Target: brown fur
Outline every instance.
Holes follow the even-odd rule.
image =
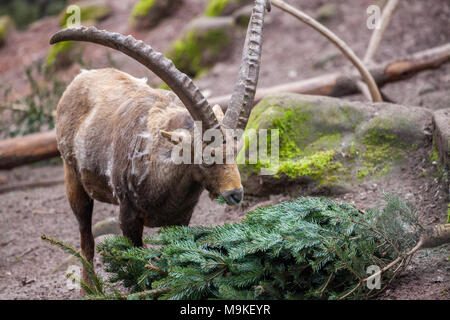
[[[65,180],[68,199],[79,224],[80,229],[82,253],[91,263],[94,255],[94,241],[91,230],[93,200],[120,205],[120,225],[124,235],[130,238],[134,245],[142,246],[142,234],[144,225],[150,227],[173,225],[187,225],[201,193],[205,187],[213,197],[242,188],[239,172],[236,163],[210,166],[196,165],[175,165],[171,160],[172,143],[160,134],[160,130],[170,132],[180,128],[186,129],[193,135],[194,124],[193,120],[176,95],[170,91],[152,89],[142,81],[114,69],[104,69],[83,72],[74,79],[65,92],[58,106],[56,119],[58,147],[64,160]],[[83,278],[88,281],[86,269]]]

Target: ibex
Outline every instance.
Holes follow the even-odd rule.
[[[73,80],[64,93],[57,107],[56,123],[58,148],[63,158],[67,198],[79,224],[81,252],[91,264],[94,256],[94,240],[91,228],[93,200],[119,205],[120,209],[119,221],[123,235],[129,238],[135,246],[142,246],[143,226],[154,227],[173,225],[187,225],[201,193],[205,189],[209,191],[211,197],[223,196],[228,204],[239,204],[243,198],[243,190],[237,165],[234,160],[236,143],[233,139],[233,163],[211,164],[175,164],[171,157],[171,151],[178,140],[176,129],[183,128],[193,137],[197,121],[201,122],[203,131],[213,128],[220,130],[245,128],[252,106],[258,80],[265,10],[270,10],[270,2],[266,0],[256,0],[248,28],[237,84],[225,115],[219,107],[211,108],[208,102],[190,78],[178,70],[171,61],[142,42],[128,36],[98,30],[93,27],[74,27],[59,31],[50,40],[51,45],[62,41],[85,41],[99,44],[118,50],[135,59],[160,77],[172,90],[153,89],[144,82],[116,69],[103,69],[82,72]],[[87,271],[84,267],[83,280],[90,281]],[[228,139],[224,138],[220,148],[225,150]]]

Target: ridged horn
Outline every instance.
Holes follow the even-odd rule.
[[[270,11],[270,0],[255,0],[255,2],[247,31],[239,74],[234,91],[227,109],[225,117],[222,123],[223,127],[233,129],[244,129],[246,125],[252,108],[258,80],[261,60],[263,27],[265,14],[266,10]]]
[[[115,49],[129,56],[142,64],[153,72],[165,82],[181,100],[188,110],[195,121],[202,121],[202,125],[203,131],[212,128],[218,128],[219,124],[208,102],[198,88],[190,78],[175,67],[172,61],[166,58],[162,53],[155,51],[152,47],[137,40],[130,35],[126,36],[117,33],[113,33],[93,27],[86,27],[82,26],[63,29],[55,34],[51,37],[50,44],[53,44],[64,41],[76,41],[91,42]]]

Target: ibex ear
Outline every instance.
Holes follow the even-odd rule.
[[[212,106],[214,107],[212,108],[215,115],[219,123],[221,123],[224,117],[224,114],[220,106],[216,104],[216,105]]]
[[[160,130],[160,132],[161,136],[167,139],[171,143],[176,145],[182,143],[189,143],[190,145],[191,136],[186,132],[182,131],[174,132],[170,132],[162,130]]]

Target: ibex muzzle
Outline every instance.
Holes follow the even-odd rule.
[[[192,80],[176,68],[172,62],[146,44],[131,37],[99,30],[93,27],[80,27],[64,29],[52,36],[51,44],[63,41],[85,41],[100,44],[120,51],[137,60],[161,78],[174,92],[151,88],[144,82],[118,70],[108,69],[86,71],[77,76],[65,91],[58,105],[56,120],[58,146],[64,162],[66,191],[71,207],[79,223],[82,254],[91,263],[94,255],[94,241],[91,229],[93,200],[120,205],[120,225],[124,235],[130,239],[135,246],[142,246],[143,226],[155,227],[170,225],[187,225],[202,190],[206,188],[212,197],[222,195],[229,204],[239,204],[244,197],[237,164],[233,161],[220,164],[176,164],[172,161],[171,152],[176,144],[180,143],[179,128],[192,139],[199,121],[202,125],[202,131],[210,130],[243,129],[246,125],[253,102],[259,74],[264,16],[268,0],[256,0],[247,33],[240,70],[235,90],[225,116],[218,105],[212,108]],[[227,141],[224,137],[221,148],[226,149]],[[85,269],[83,275],[84,280],[90,281]]]

